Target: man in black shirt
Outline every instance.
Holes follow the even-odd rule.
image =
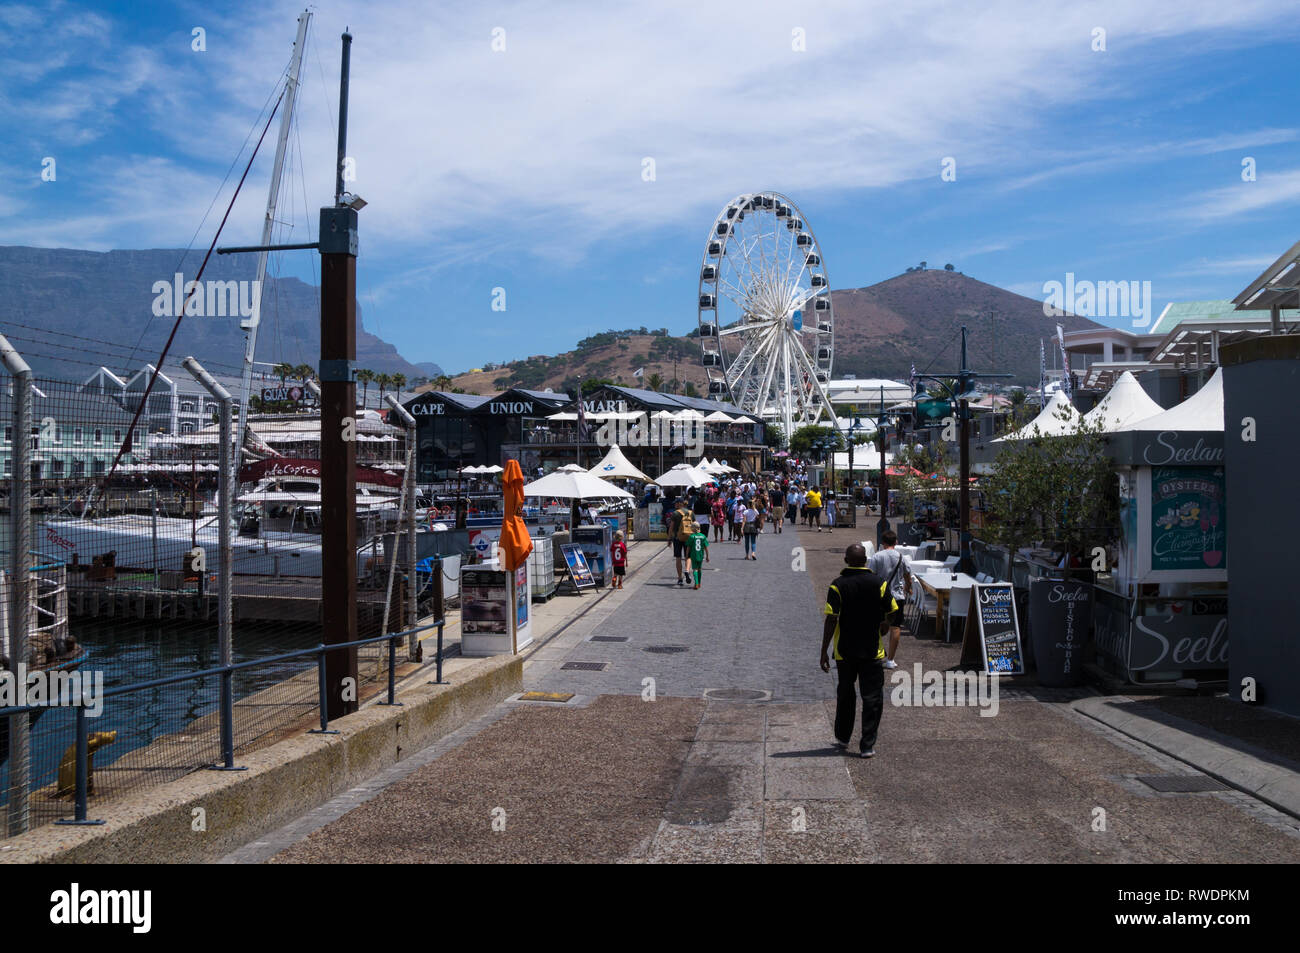
[[[855,681],[862,697],[862,732],[859,755],[865,758],[874,757],[874,746],[883,709],[883,697],[885,649],[881,637],[881,624],[898,606],[888,588],[888,582],[866,568],[867,558],[863,544],[853,543],[845,551],[846,570],[830,585],[827,596],[820,664],[823,671],[830,671],[828,650],[833,650],[838,676],[834,746],[842,750],[847,749],[856,718],[857,696]]]

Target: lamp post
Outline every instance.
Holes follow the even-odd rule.
[[[977,379],[1009,378],[1015,376],[1010,374],[983,374],[972,372],[967,366],[967,330],[965,324],[961,328],[961,366],[956,375],[958,386],[955,391],[946,379],[928,375],[912,375],[913,400],[925,393],[916,389],[916,381],[927,380],[939,385],[950,401],[957,403],[958,419],[960,426],[959,509],[960,560],[957,569],[968,574],[973,568],[970,550],[969,506],[970,502],[969,487],[970,462],[969,457],[969,400],[979,394],[974,388]]]

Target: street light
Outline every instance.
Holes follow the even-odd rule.
[[[1011,378],[1013,374],[981,374],[970,371],[967,365],[967,330],[965,324],[961,328],[961,367],[955,376],[959,385],[954,389],[946,379],[929,375],[912,375],[913,401],[927,393],[916,388],[917,380],[927,380],[938,384],[947,395],[949,400],[956,403],[960,425],[959,513],[960,559],[957,569],[968,574],[974,568],[970,551],[969,509],[970,505],[969,488],[970,463],[969,458],[969,423],[970,415],[968,401],[979,396],[974,386],[976,379]]]

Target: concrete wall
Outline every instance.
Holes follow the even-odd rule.
[[[1300,717],[1300,590],[1295,581],[1295,547],[1300,538],[1300,513],[1294,497],[1300,465],[1300,429],[1296,422],[1296,403],[1300,388],[1300,336],[1263,337],[1220,348],[1224,374],[1227,552],[1229,583],[1229,691],[1240,700],[1242,678],[1253,677],[1258,685],[1258,704]],[[1243,417],[1255,420],[1256,440],[1243,440]]]
[[[315,808],[483,714],[522,687],[522,656],[502,656],[479,660],[456,671],[449,685],[427,685],[428,672],[419,672],[411,689],[399,695],[404,707],[371,706],[331,723],[338,735],[301,734],[235,760],[248,770],[236,772],[200,771],[121,800],[90,803],[90,816],[107,822],[99,827],[46,826],[6,842],[0,863],[166,863],[211,862]],[[206,830],[196,831],[194,821],[197,808],[204,810]]]

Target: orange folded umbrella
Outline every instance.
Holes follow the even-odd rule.
[[[524,480],[519,463],[515,460],[508,460],[502,478],[504,493],[504,514],[499,543],[504,565],[507,570],[512,571],[522,566],[533,549],[531,537],[520,514],[524,501]]]

